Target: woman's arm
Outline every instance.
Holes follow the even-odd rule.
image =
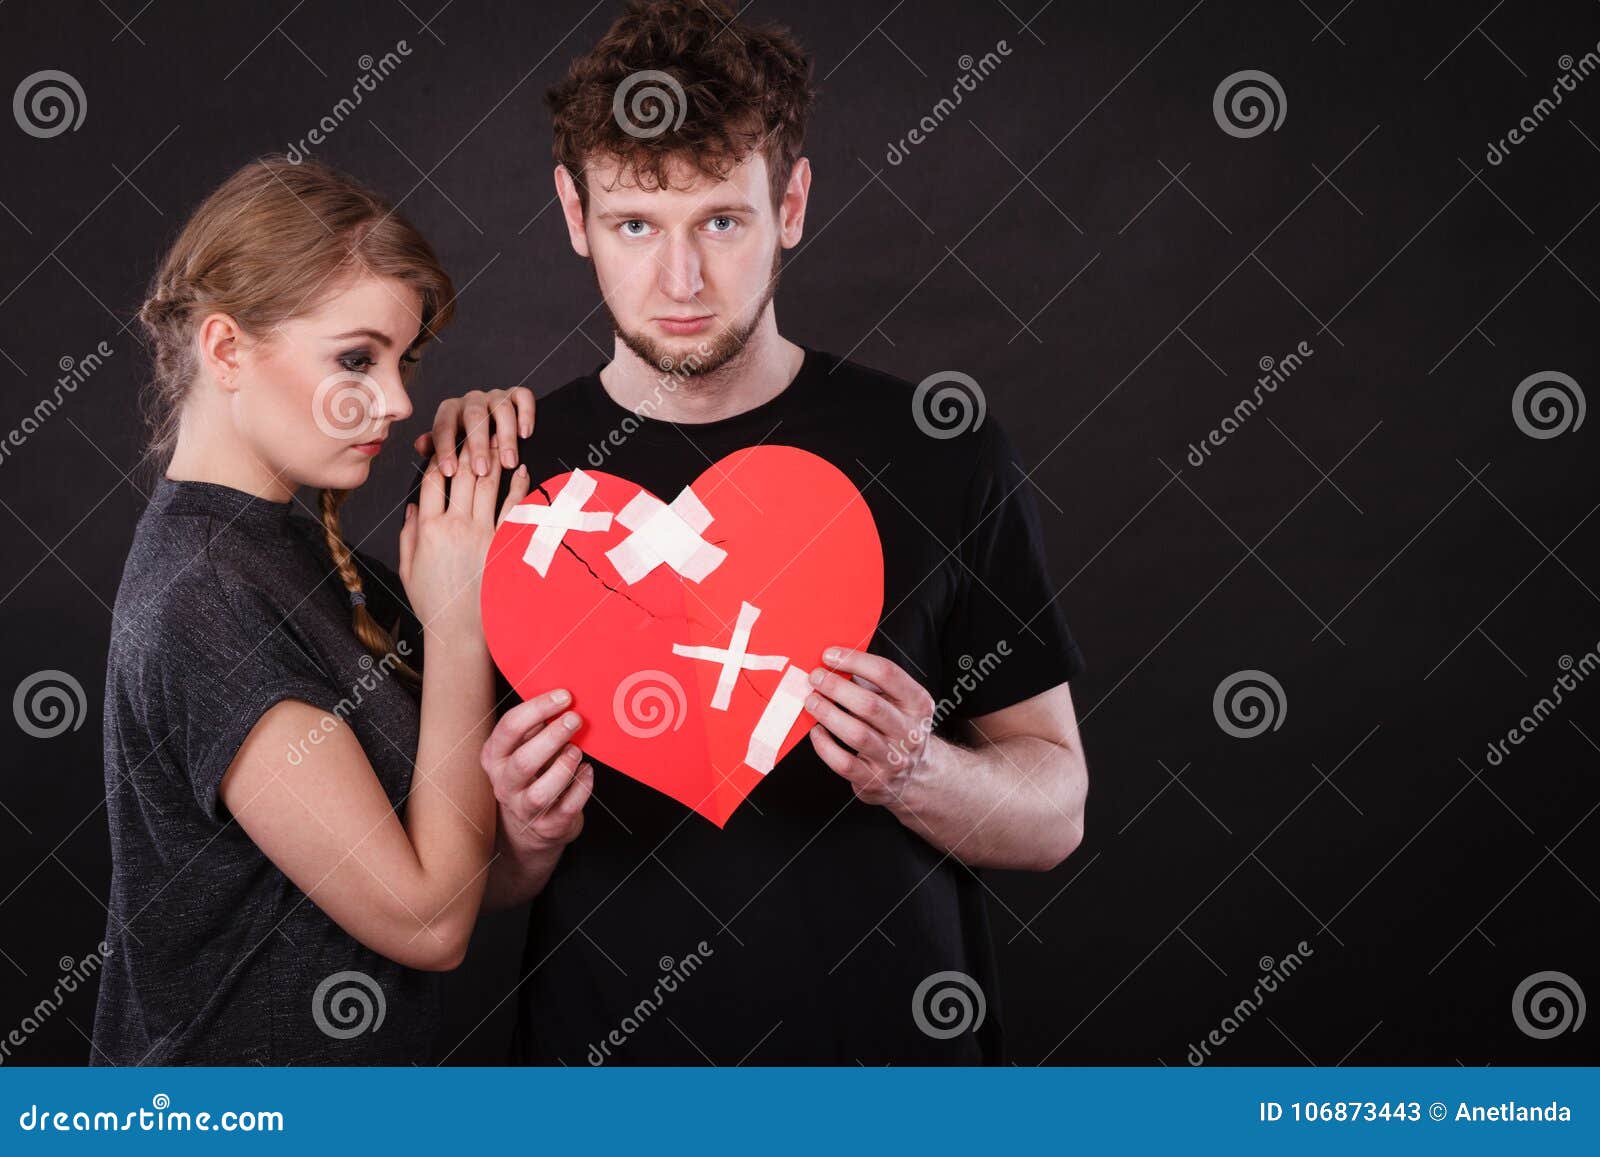
[[[495,797],[479,758],[494,721],[492,666],[478,618],[478,583],[492,530],[499,470],[481,480],[468,472],[447,487],[435,464],[425,479],[417,510],[409,510],[401,541],[401,574],[423,626],[425,672],[415,769],[402,820],[390,804],[354,732],[345,722],[301,701],[283,700],[261,716],[238,751],[220,786],[221,801],[261,849],[299,888],[358,941],[402,964],[431,971],[455,968],[464,956],[481,901],[495,838]],[[521,500],[527,489],[525,471],[514,480],[505,508]],[[532,714],[558,714],[561,706],[549,700],[530,705]],[[323,741],[308,746],[303,739],[316,731]],[[287,759],[290,750],[305,754],[296,764]]]

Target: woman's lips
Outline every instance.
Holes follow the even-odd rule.
[[[357,451],[369,456],[373,456],[379,453],[383,446],[383,439],[356,444],[352,448]]]
[[[686,318],[660,318],[656,319],[659,325],[670,333],[677,335],[686,335],[695,333],[706,327],[712,320],[712,315],[703,315],[698,317]]]

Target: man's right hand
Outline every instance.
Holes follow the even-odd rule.
[[[498,874],[514,878],[539,876],[533,889],[540,888],[563,848],[582,831],[584,809],[594,786],[594,769],[572,741],[583,721],[576,711],[566,710],[572,698],[565,690],[557,690],[529,699],[505,713],[482,748],[481,761],[498,801],[501,858],[512,859]],[[507,896],[511,902],[524,897]]]
[[[459,398],[446,399],[437,410],[432,430],[418,436],[414,443],[416,451],[425,457],[437,453],[440,468],[446,477],[452,477],[457,467],[457,444],[464,433],[466,442],[459,457],[480,477],[488,475],[492,449],[497,454],[503,467],[508,470],[518,465],[517,440],[533,433],[536,403],[533,391],[523,385],[509,389],[473,390]]]

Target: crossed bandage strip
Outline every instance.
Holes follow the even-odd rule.
[[[510,510],[508,521],[535,526],[522,559],[544,578],[567,533],[610,530],[613,518],[631,533],[605,554],[625,583],[637,583],[661,565],[698,584],[722,564],[728,553],[702,537],[714,517],[687,485],[669,505],[641,488],[619,513],[583,509],[597,488],[596,480],[577,468],[546,506],[523,504]],[[761,610],[743,601],[727,647],[673,644],[675,655],[722,665],[709,707],[725,711],[730,707],[734,687],[742,670],[778,670],[784,673],[752,732],[744,762],[763,775],[775,765],[780,745],[800,714],[810,689],[805,671],[790,664],[788,656],[749,654],[750,637]]]

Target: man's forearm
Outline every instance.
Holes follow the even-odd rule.
[[[562,846],[533,853],[518,853],[507,846],[502,836],[497,842],[495,854],[489,868],[483,903],[485,910],[500,910],[527,902],[542,891],[559,862]]]
[[[1043,870],[1056,866],[1077,848],[1082,839],[1087,773],[1082,753],[1075,746],[1030,736],[1015,735],[967,748],[937,738],[931,739],[925,757],[898,800],[888,806],[901,821],[935,847],[948,852],[970,866]]]

